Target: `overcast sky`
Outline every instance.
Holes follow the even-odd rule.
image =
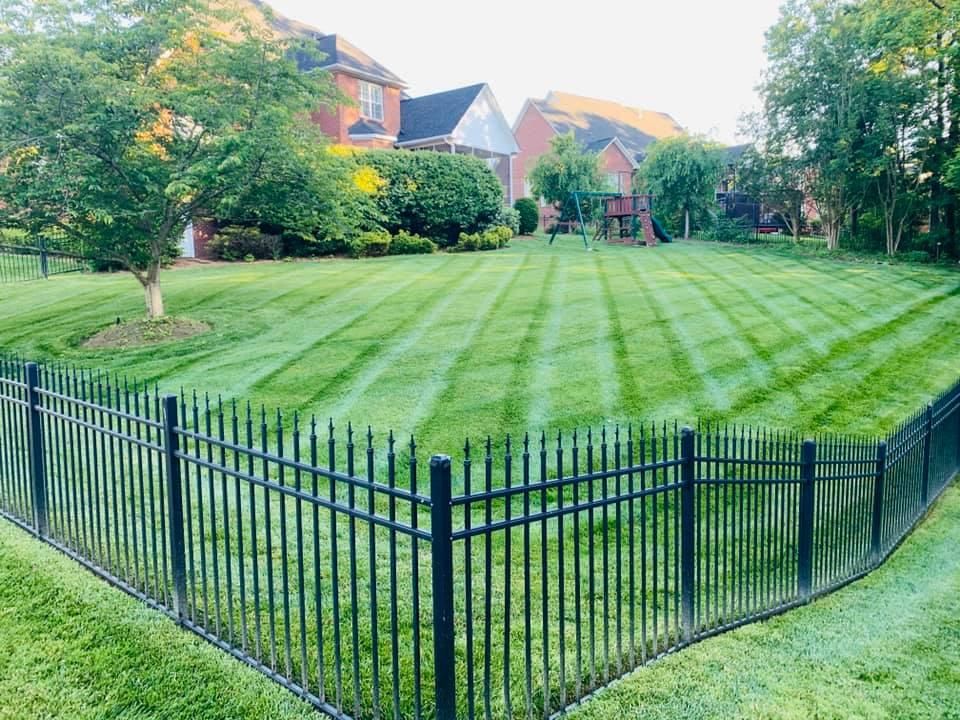
[[[308,0],[268,0],[280,13],[315,26],[325,33],[339,33],[404,79],[414,96],[481,82],[490,84],[508,120],[512,123],[525,100],[555,90],[619,101],[625,104],[670,113],[684,128],[730,144],[737,140],[738,117],[757,106],[756,88],[764,63],[764,31],[777,20],[780,0],[736,0],[730,3],[707,0],[627,0],[568,3],[561,0],[485,0],[466,3],[431,0],[340,2]]]

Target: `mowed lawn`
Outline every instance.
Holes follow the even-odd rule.
[[[865,433],[886,429],[954,379],[960,369],[960,274],[929,267],[839,263],[703,243],[679,243],[652,249],[604,245],[587,254],[576,237],[564,237],[552,248],[542,239],[515,240],[511,249],[494,253],[196,267],[166,272],[163,279],[169,313],[210,322],[214,331],[196,338],[143,349],[88,351],[81,342],[103,326],[142,314],[142,292],[129,274],[60,276],[47,281],[0,285],[0,350],[43,360],[61,360],[160,384],[166,390],[194,389],[323,418],[416,436],[425,451],[456,453],[465,438],[621,422],[712,419],[812,431],[820,429]]]
[[[637,672],[570,713],[571,720],[643,719],[674,720],[705,719],[914,718],[960,718],[960,535],[960,488],[949,488],[927,519],[886,564],[865,580],[799,610],[695,645]],[[231,720],[242,718],[289,720],[321,717],[277,685],[94,577],[75,563],[8,524],[0,525],[0,719],[97,720],[104,718],[162,718],[166,720]]]

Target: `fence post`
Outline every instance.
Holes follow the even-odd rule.
[[[801,461],[801,475],[799,513],[798,554],[798,587],[801,600],[808,601],[812,595],[813,575],[813,543],[814,519],[816,443],[812,440],[805,440],[802,446]]]
[[[28,439],[34,528],[39,536],[45,536],[48,532],[48,517],[43,449],[43,429],[40,411],[39,378],[39,368],[35,362],[27,362],[25,366],[28,408]]]
[[[925,414],[925,424],[923,446],[922,473],[922,500],[925,508],[929,503],[930,457],[931,453],[932,435],[933,407],[932,403],[928,403]]]
[[[453,567],[451,458],[444,455],[434,455],[430,461],[431,493],[431,537],[434,637],[434,657],[436,720],[456,720],[454,606]]]
[[[884,499],[884,488],[886,467],[887,445],[886,441],[880,441],[877,448],[876,471],[874,487],[871,544],[873,565],[879,564],[882,552],[882,526]]]
[[[166,395],[163,399],[163,430],[165,463],[167,487],[169,540],[173,589],[173,610],[178,619],[182,621],[187,616],[186,568],[181,469],[180,461],[177,455],[179,448],[179,438],[175,429],[178,424],[178,399],[176,395]]]
[[[681,598],[683,641],[688,644],[693,640],[695,620],[695,531],[696,514],[695,507],[695,433],[690,427],[684,427],[681,432]]]
[[[41,236],[39,239],[39,247],[40,253],[39,257],[40,261],[40,267],[41,273],[44,279],[49,278],[49,271],[48,256],[45,239]]]

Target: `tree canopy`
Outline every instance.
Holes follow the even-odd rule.
[[[675,225],[682,223],[685,238],[689,237],[691,218],[710,212],[715,200],[715,191],[722,167],[722,150],[720,146],[698,137],[687,135],[660,140],[651,145],[649,153],[641,166],[640,181],[649,192],[655,195],[655,210]]]
[[[52,227],[80,237],[101,258],[119,263],[132,272],[144,287],[149,316],[158,318],[164,311],[158,275],[165,258],[174,255],[179,238],[195,213],[240,205],[253,187],[284,194],[308,186],[316,194],[335,179],[317,172],[316,165],[297,163],[316,151],[319,140],[309,129],[308,113],[336,96],[322,72],[301,72],[290,56],[295,40],[278,38],[266,27],[248,21],[227,6],[205,0],[165,0],[159,3],[106,0],[50,0],[40,3],[6,0],[0,8],[0,181],[0,198],[10,223],[35,231]]]
[[[780,19],[767,34],[768,68],[761,87],[764,105],[757,141],[764,168],[789,169],[789,177],[799,178],[818,209],[831,248],[839,247],[842,228],[849,223],[855,235],[857,219],[864,213],[875,216],[882,231],[886,253],[896,253],[906,235],[927,224],[932,242],[946,239],[957,252],[956,212],[957,196],[949,174],[950,162],[960,148],[960,54],[956,37],[960,21],[960,4],[955,0],[790,0],[782,7]]]
[[[561,211],[561,220],[567,220],[563,213],[568,211],[566,203],[573,191],[600,191],[604,189],[604,183],[600,170],[600,159],[598,154],[589,152],[579,143],[571,132],[563,135],[557,135],[551,139],[551,151],[539,157],[529,176],[534,194]]]

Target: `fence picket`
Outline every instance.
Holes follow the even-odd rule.
[[[389,434],[381,472],[372,428],[367,428],[363,467],[356,469],[353,426],[346,426],[345,469],[338,469],[336,434],[331,420],[325,454],[312,417],[308,437],[299,417],[278,414],[268,429],[267,409],[239,411],[203,396],[164,396],[143,385],[73,370],[0,359],[0,514],[63,549],[100,574],[337,718],[547,718],[635,667],[708,635],[785,610],[844,584],[881,563],[920,519],[960,466],[960,381],[877,442],[832,435],[802,442],[795,433],[708,424],[694,429],[651,425],[586,431],[548,448],[545,432],[533,450],[524,435],[521,469],[510,439],[495,453],[492,438],[486,440],[483,483],[473,483],[469,440],[464,449],[461,486],[446,455],[431,458],[429,495],[419,494],[417,446],[410,438],[407,482],[398,482],[394,434]]]

